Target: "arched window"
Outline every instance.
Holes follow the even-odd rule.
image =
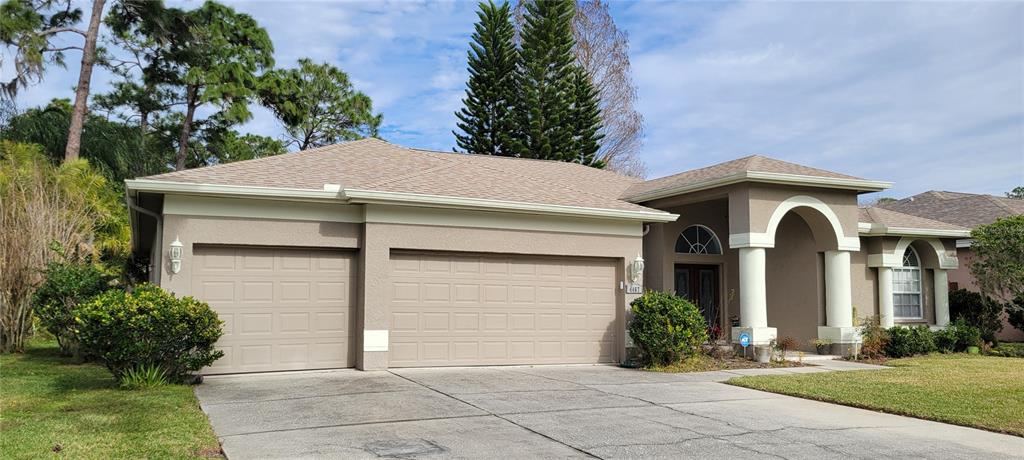
[[[903,255],[902,267],[893,269],[893,295],[894,317],[904,319],[923,319],[920,259],[912,247],[908,246]]]
[[[675,249],[675,253],[717,255],[722,254],[722,250],[720,242],[716,235],[708,228],[702,225],[693,225],[688,227],[681,233],[676,242]]]

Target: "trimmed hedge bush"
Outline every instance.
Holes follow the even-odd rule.
[[[120,380],[124,379],[129,370],[160,368],[170,382],[179,382],[223,356],[223,352],[214,349],[214,345],[222,334],[222,322],[208,305],[191,297],[178,298],[158,287],[150,284],[142,284],[131,292],[111,290],[78,307],[77,314],[78,335],[83,349],[98,359]]]
[[[936,350],[936,346],[933,333],[928,326],[921,325],[914,327],[909,327],[895,326],[888,329],[888,340],[884,346],[884,351],[885,355],[891,358],[898,358],[930,353]]]
[[[45,279],[33,296],[32,303],[34,312],[43,327],[57,338],[62,354],[69,356],[78,354],[79,349],[75,319],[75,311],[79,304],[87,302],[110,288],[112,278],[93,264],[80,262],[50,262],[44,272]]]
[[[706,320],[697,307],[684,298],[662,292],[649,291],[631,303],[632,318],[628,327],[630,337],[640,350],[647,365],[667,365],[677,362],[684,357],[690,357],[699,352],[700,346],[708,341],[708,330]]]

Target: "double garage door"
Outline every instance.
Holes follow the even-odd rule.
[[[410,252],[392,252],[387,299],[391,314],[389,363],[391,367],[613,362],[615,358],[617,324],[614,261],[600,259]],[[350,367],[354,365],[356,278],[355,254],[350,252],[308,249],[199,246],[194,249],[193,290],[196,297],[210,303],[225,322],[225,334],[217,344],[226,354],[206,372],[224,373]]]

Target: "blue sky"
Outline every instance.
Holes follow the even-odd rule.
[[[941,3],[847,2],[743,3],[709,2],[612,2],[613,17],[630,36],[633,73],[640,94],[639,109],[646,120],[642,156],[652,178],[756,153],[867,178],[896,182],[886,196],[903,196],[931,189],[999,194],[1024,183],[1024,17],[1024,3],[945,2]],[[383,138],[401,145],[446,150],[453,148],[454,115],[464,91],[466,48],[475,18],[475,2],[227,2],[257,18],[275,42],[277,65],[290,66],[303,56],[335,64],[350,74],[358,88],[369,94],[384,117]],[[53,97],[70,97],[75,73],[54,68],[43,83],[23,92],[17,103],[22,107],[41,104]],[[243,130],[275,136],[281,132],[274,119],[263,109]],[[93,79],[96,90],[102,92],[109,77],[100,70]]]

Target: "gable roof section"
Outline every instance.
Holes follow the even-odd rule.
[[[897,235],[920,236],[958,237],[968,237],[970,230],[960,226],[885,209],[875,206],[859,208],[859,230],[862,235]]]
[[[880,204],[877,207],[969,228],[991,223],[1000,218],[1015,215],[1024,214],[1024,200],[1020,200],[994,196],[959,192],[937,191],[930,191],[892,202]]]
[[[747,157],[652,180],[632,185],[624,194],[623,198],[634,203],[746,181],[817,186],[855,190],[859,192],[879,191],[890,187],[892,183],[868,180],[848,175],[801,165],[758,155],[752,155]]]
[[[385,202],[456,207],[488,208],[512,211],[547,212],[656,221],[672,221],[678,216],[618,199],[619,195],[639,179],[572,163],[438,152],[406,148],[371,138],[292,153],[246,161],[173,172],[127,181],[129,190],[147,190],[157,192],[262,196],[340,198],[349,202]]]

